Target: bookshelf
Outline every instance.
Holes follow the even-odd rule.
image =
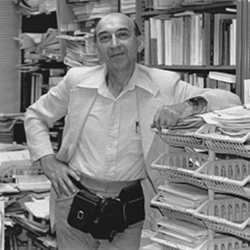
[[[7,0],[0,1],[0,66],[0,113],[14,113],[19,111],[20,100],[19,95],[20,91],[19,76],[18,72],[16,70],[16,65],[19,61],[20,56],[18,47],[16,43],[13,38],[18,35],[20,28],[20,19],[13,6],[12,2]]]
[[[236,75],[236,84],[232,91],[236,92],[243,101],[244,92],[244,88],[243,84],[244,80],[249,78],[250,72],[249,68],[250,64],[250,21],[249,17],[250,9],[250,2],[246,0],[228,1],[207,1],[207,4],[191,4],[190,1],[178,1],[179,5],[177,7],[177,2],[173,1],[173,6],[165,9],[158,5],[159,9],[154,9],[154,1],[143,1],[136,0],[136,20],[139,26],[144,33],[145,46],[143,63],[147,65],[156,67],[167,70],[177,71],[181,74],[186,73],[196,74],[204,78],[204,87],[212,87],[205,82],[209,72],[214,71],[224,72]],[[189,21],[198,31],[198,38],[192,37]],[[175,61],[165,60],[170,51],[176,56]],[[177,49],[170,44],[173,40],[177,43],[181,43]],[[180,32],[171,33],[174,28],[183,30]],[[166,41],[167,37],[172,36],[171,41]],[[168,4],[163,1],[155,1],[159,3]],[[152,60],[152,55],[159,55],[154,58]],[[215,36],[215,28],[218,34]],[[197,50],[196,48],[202,48]]]
[[[17,5],[16,7],[20,17],[21,22],[19,36],[16,40],[19,41],[21,64],[18,65],[18,70],[21,72],[20,77],[21,86],[20,93],[20,111],[25,112],[26,108],[37,100],[42,94],[46,93],[50,86],[49,85],[51,75],[50,71],[61,70],[61,75],[64,74],[65,66],[61,60],[61,55],[60,50],[58,53],[59,43],[57,45],[57,14],[56,9],[49,11],[33,12],[32,7],[27,14],[21,5]],[[34,45],[34,47],[27,45],[27,40],[30,39]]]

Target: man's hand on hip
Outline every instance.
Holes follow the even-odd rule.
[[[75,170],[71,168],[66,164],[56,159],[55,155],[51,154],[52,155],[47,155],[41,158],[40,160],[41,166],[46,176],[48,177],[52,184],[53,188],[54,188],[57,195],[59,197],[63,195],[68,196],[75,192],[75,187],[68,176],[72,176],[74,179],[79,180],[79,173]]]

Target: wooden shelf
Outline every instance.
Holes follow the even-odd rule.
[[[169,66],[163,65],[150,65],[157,68],[168,70],[181,71],[198,71],[202,72],[213,71],[225,71],[235,73],[236,69],[236,66],[227,65],[217,66],[209,66],[191,65],[173,65]]]
[[[223,2],[219,2],[211,4],[187,5],[175,8],[173,8],[162,10],[151,10],[145,11],[141,13],[142,17],[146,17],[164,14],[172,14],[189,10],[197,11],[197,12],[206,10],[208,12],[220,12],[224,10],[225,12],[225,8],[234,7],[236,7],[236,1],[227,1]]]

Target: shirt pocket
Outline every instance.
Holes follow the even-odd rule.
[[[137,120],[134,124],[134,125],[129,134],[128,139],[127,149],[129,153],[130,152],[135,153],[135,154],[143,152],[142,151],[142,147],[141,134],[141,130],[140,125],[138,121]]]

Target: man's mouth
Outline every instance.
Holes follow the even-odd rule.
[[[109,56],[112,58],[119,56],[123,56],[125,54],[122,52],[118,52],[120,53],[114,53]]]

